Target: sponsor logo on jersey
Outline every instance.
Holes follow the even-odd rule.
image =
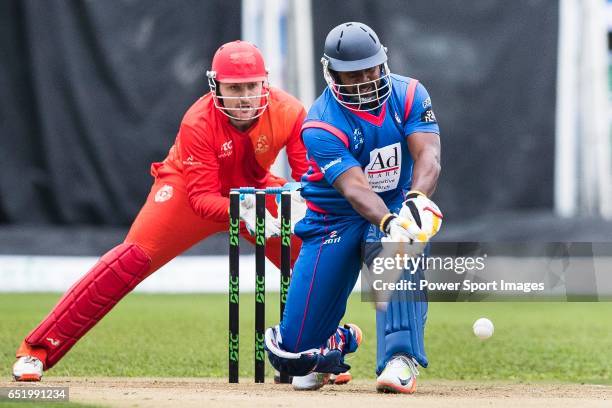
[[[201,162],[194,160],[193,156],[191,155],[189,155],[187,159],[182,161],[183,165],[191,166],[194,165],[198,165],[202,164]]]
[[[218,155],[218,158],[222,158],[229,157],[232,155],[233,151],[233,142],[231,139],[230,141],[224,142],[221,146],[220,151],[221,149],[221,154]]]
[[[429,107],[422,113],[421,118],[421,122],[428,123],[436,123],[437,121],[434,113],[431,107]]]
[[[400,142],[394,144],[373,150],[370,154],[370,161],[364,170],[371,189],[376,192],[382,192],[391,190],[397,188],[401,173],[401,168],[402,152]]]
[[[269,144],[267,136],[262,134],[263,135],[260,135],[256,143],[255,149],[255,153],[258,154],[264,153],[268,151],[270,147]]]
[[[364,142],[363,134],[359,128],[355,128],[353,132],[353,142],[356,143],[352,146],[355,150],[359,148]]]
[[[397,112],[398,111],[394,112],[394,117],[397,123],[399,124],[401,123],[401,119],[398,114]]]
[[[172,198],[173,194],[173,187],[170,185],[165,184],[167,185],[164,185],[159,189],[155,195],[154,201],[157,202],[164,202]]]
[[[424,109],[430,106],[431,106],[431,100],[429,96],[427,99],[426,99],[422,102],[422,106]]]
[[[342,159],[343,158],[338,158],[329,162],[321,168],[321,171],[324,175],[328,169],[337,164],[341,163]]]
[[[331,244],[335,244],[340,242],[341,240],[341,236],[338,236],[337,231],[335,230],[330,233],[328,238],[324,241],[323,245]]]

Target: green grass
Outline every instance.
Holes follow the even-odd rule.
[[[431,367],[420,371],[424,379],[542,381],[612,383],[612,303],[539,303],[431,303],[426,332],[426,346]],[[227,377],[227,297],[223,295],[155,295],[131,294],[125,299],[68,354],[47,376],[80,376]],[[40,321],[59,298],[59,294],[0,294],[0,365],[3,376],[9,376],[15,349],[24,336]],[[371,304],[361,302],[358,295],[351,298],[345,321],[358,323],[364,331],[364,341],[358,352],[348,360],[353,367],[352,373],[359,378],[374,378],[375,347],[374,313]],[[252,295],[243,295],[241,299],[240,376],[253,377],[253,356],[254,300]],[[480,341],[471,332],[472,323],[481,316],[489,317],[495,323],[495,335],[487,341]],[[278,295],[267,294],[267,326],[278,322]],[[272,368],[267,365],[267,375],[272,376]]]

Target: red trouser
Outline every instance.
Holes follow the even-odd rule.
[[[163,166],[159,171],[145,204],[136,218],[124,242],[108,252],[78,281],[68,290],[49,314],[25,339],[17,352],[17,356],[33,355],[41,359],[46,370],[50,368],[60,360],[80,338],[111,310],[113,306],[150,274],[195,244],[215,233],[227,230],[228,223],[211,221],[202,218],[193,211],[189,203],[182,175]],[[266,255],[276,266],[280,266],[280,238],[269,238],[266,248]],[[299,253],[301,242],[297,237],[292,236],[292,266]],[[251,242],[255,242],[242,225],[240,234]],[[269,210],[275,215],[276,209],[272,199],[267,202]],[[268,186],[277,186],[285,180],[273,179]]]

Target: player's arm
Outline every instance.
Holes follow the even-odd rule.
[[[179,133],[179,151],[183,160],[184,174],[188,199],[192,207],[197,214],[204,218],[220,222],[228,221],[229,198],[221,196],[221,184],[219,178],[219,165],[217,156],[213,148],[209,144],[205,135],[189,126],[182,124]],[[188,156],[192,159],[187,161]]]
[[[435,191],[441,168],[440,163],[440,142],[438,134],[417,132],[410,135],[408,139],[408,146],[413,157],[414,164],[412,190],[417,190],[429,196]],[[384,216],[390,212],[384,202],[370,187],[365,175],[360,167],[353,167],[341,174],[333,183],[333,187],[345,197],[356,211],[371,223],[378,225]]]
[[[361,168],[362,167],[352,167],[344,172],[334,181],[333,185],[349,202],[354,209],[363,217],[371,223],[379,227],[391,241],[404,242],[415,240],[426,242],[428,238],[412,219],[409,219],[403,216],[401,210],[399,215],[392,214],[384,202],[371,188]]]
[[[441,170],[440,159],[440,138],[438,134],[430,133],[417,132],[412,134],[408,138],[408,147],[412,156],[414,161],[412,186],[411,189],[419,191],[430,197],[435,191]]]
[[[439,129],[428,92],[422,84],[417,84],[411,110],[404,127],[404,131],[407,136],[407,144],[414,162],[411,190],[407,195],[400,214],[414,222],[431,238],[439,231],[443,216],[437,205],[428,198],[435,192],[441,170],[440,159],[440,142]]]
[[[206,219],[221,222],[228,221],[229,198],[222,196],[221,191],[221,184],[219,172],[220,167],[217,154],[206,135],[186,125],[182,125],[179,136],[179,145],[184,168],[184,174],[188,199],[191,206],[196,213]],[[255,234],[255,204],[253,195],[242,195],[240,202],[240,218],[244,221],[246,229],[253,235]],[[280,227],[277,219],[273,217],[266,208],[266,237],[280,235]],[[191,160],[183,159],[190,156]]]
[[[432,106],[431,99],[425,87],[419,83],[416,88],[412,105],[410,108],[410,113],[404,125],[404,134],[406,135],[408,147],[414,162],[412,182],[411,189],[421,192],[428,196],[432,195],[436,188],[441,169],[440,160],[440,133],[438,124]]]
[[[333,187],[344,196],[354,209],[363,217],[371,223],[375,225],[380,225],[381,220],[390,212],[383,200],[372,190],[361,168],[359,167],[351,167],[339,176],[333,183]]]
[[[304,131],[302,136],[310,158],[314,160],[326,179],[339,193],[343,195],[355,210],[368,221],[378,226],[390,237],[396,241],[407,241],[415,238],[421,232],[415,224],[390,212],[383,200],[372,190],[358,161],[351,155],[345,142],[325,130],[311,128]]]

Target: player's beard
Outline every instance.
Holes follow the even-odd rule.
[[[380,99],[380,95],[386,93],[388,85],[386,82],[381,86],[381,79],[379,79],[375,82],[369,83],[366,87],[358,85],[355,85],[352,92],[354,95],[349,98],[349,102],[353,102],[358,110],[369,110],[378,106],[378,102]]]

